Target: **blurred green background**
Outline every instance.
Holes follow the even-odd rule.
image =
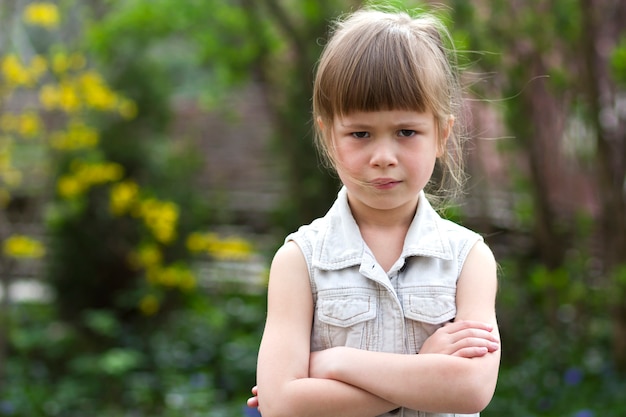
[[[246,415],[245,400],[255,380],[255,362],[265,314],[265,289],[269,260],[287,233],[325,213],[337,191],[338,181],[321,167],[311,141],[310,98],[313,71],[331,19],[359,6],[359,0],[62,0],[55,1],[3,0],[0,4],[0,274],[0,416],[187,416],[233,417]],[[447,22],[457,44],[466,92],[468,194],[444,214],[484,235],[501,265],[498,313],[503,342],[503,359],[496,395],[483,416],[623,417],[626,413],[626,35],[626,2],[603,0],[453,0],[438,2],[437,12]],[[409,7],[433,5],[409,0],[386,2]]]

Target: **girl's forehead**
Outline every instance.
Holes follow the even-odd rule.
[[[341,115],[337,115],[334,119],[333,124],[340,126],[362,125],[364,126],[380,124],[395,124],[399,125],[408,124],[421,124],[426,125],[434,123],[434,115],[432,111],[428,110],[424,111],[404,110],[380,110],[378,111],[356,111]]]

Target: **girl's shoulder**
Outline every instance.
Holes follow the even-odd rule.
[[[439,217],[438,222],[441,231],[451,236],[452,237],[456,236],[468,238],[473,239],[478,239],[482,240],[483,238],[481,234],[468,227],[454,221],[441,217]]]

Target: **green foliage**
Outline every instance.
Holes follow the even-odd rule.
[[[495,395],[490,405],[481,415],[486,417],[502,415],[517,417],[540,416],[563,417],[621,416],[626,410],[620,394],[626,387],[626,378],[616,370],[615,364],[611,359],[611,314],[606,307],[608,296],[615,288],[600,286],[598,277],[589,277],[587,267],[595,261],[584,252],[572,251],[562,267],[551,270],[542,265],[524,262],[522,258],[500,259],[501,276],[497,308],[503,346],[502,364]]]
[[[565,349],[550,351],[537,347],[534,352],[530,352],[523,362],[513,368],[503,368],[499,378],[495,396],[491,404],[480,416],[486,417],[506,415],[513,417],[543,416],[548,417],[569,417],[622,416],[626,411],[626,406],[620,397],[626,388],[626,381],[603,363],[604,351],[591,347],[585,352],[579,353],[569,352]],[[537,333],[536,339],[551,337],[548,331]],[[562,340],[563,344],[577,345],[575,340]],[[560,358],[556,363],[554,358]]]
[[[265,50],[276,48],[277,43],[267,21],[256,19],[253,11],[237,2],[225,2],[216,0],[186,3],[184,8],[175,0],[140,1],[113,1],[105,17],[92,26],[88,35],[88,43],[108,65],[117,67],[120,56],[149,59],[168,73],[167,83],[195,95],[200,95],[205,102],[218,104],[230,88],[249,79],[251,68]],[[145,73],[153,73],[147,69]]]
[[[0,416],[83,416],[87,414],[96,417],[131,416],[157,416],[167,417],[190,416],[240,416],[250,388],[254,383],[256,352],[259,344],[264,306],[264,295],[239,295],[220,293],[196,298],[191,308],[178,311],[159,323],[141,327],[131,326],[116,319],[114,314],[103,310],[85,312],[83,322],[98,334],[101,345],[112,346],[105,349],[93,346],[61,321],[48,305],[24,304],[16,306],[13,312],[14,323],[10,339],[13,349],[8,362],[6,380],[10,381],[0,393]]]
[[[612,54],[611,61],[611,65],[614,76],[617,82],[624,87],[626,87],[626,37],[623,37],[620,41],[618,45],[615,49]]]

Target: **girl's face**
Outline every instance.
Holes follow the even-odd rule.
[[[343,183],[348,189],[349,200],[352,206],[359,205],[376,210],[389,210],[403,208],[414,211],[419,192],[424,188],[432,175],[436,159],[441,154],[447,133],[439,140],[434,114],[429,111],[423,113],[403,110],[390,111],[358,112],[336,118],[331,127],[332,150],[337,171]]]

